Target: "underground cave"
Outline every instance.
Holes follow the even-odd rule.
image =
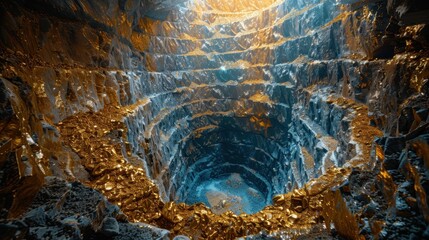
[[[31,0],[2,0],[0,7],[0,239],[339,239],[429,239],[429,3],[416,0],[136,0]]]

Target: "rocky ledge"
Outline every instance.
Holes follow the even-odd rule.
[[[128,0],[112,1],[75,0],[56,1],[42,0],[0,1],[0,198],[1,236],[7,238],[126,238],[133,234],[146,238],[160,238],[184,235],[193,239],[276,238],[423,239],[428,237],[428,188],[429,57],[427,4],[404,0],[348,0],[192,1],[177,0],[165,1]],[[245,205],[250,200],[258,203]]]

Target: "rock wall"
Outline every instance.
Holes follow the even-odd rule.
[[[2,57],[2,92],[5,97],[2,102],[7,110],[1,117],[5,120],[4,131],[15,131],[9,135],[2,135],[2,143],[9,143],[2,153],[17,155],[13,157],[8,157],[12,165],[24,163],[22,151],[27,151],[25,158],[40,163],[32,165],[33,175],[55,174],[67,179],[86,179],[88,175],[81,165],[79,157],[60,141],[61,137],[55,125],[64,119],[80,112],[98,111],[108,105],[125,105],[135,102],[139,95],[131,92],[139,89],[139,77],[132,71],[138,69],[137,64],[141,55],[134,50],[130,41],[133,21],[139,18],[140,2],[116,3],[75,2],[25,1],[6,1],[1,3],[2,21],[1,47]],[[5,171],[5,179],[10,178],[16,184],[28,177],[15,171]],[[14,201],[12,208],[19,208]],[[15,179],[17,174],[21,180]],[[20,88],[19,92],[13,88]]]
[[[0,185],[1,207],[8,210],[3,216],[16,217],[25,210],[25,199],[31,199],[41,184],[45,175],[56,175],[68,180],[82,181],[101,191],[113,202],[119,204],[156,194],[150,211],[138,206],[123,211],[127,214],[141,210],[144,217],[133,217],[137,221],[144,220],[173,230],[174,234],[188,231],[179,218],[159,213],[169,201],[193,203],[190,195],[198,184],[223,174],[240,172],[262,194],[265,204],[283,205],[272,196],[298,189],[306,189],[307,196],[314,183],[329,175],[333,184],[339,181],[333,174],[335,167],[344,168],[344,173],[357,169],[381,181],[370,184],[388,185],[398,190],[405,182],[395,173],[400,165],[417,190],[404,193],[396,201],[400,207],[406,208],[402,199],[414,198],[416,207],[410,221],[418,221],[427,209],[427,185],[423,177],[428,168],[417,171],[427,159],[428,85],[428,31],[425,4],[418,8],[413,1],[303,0],[279,1],[263,1],[255,5],[244,1],[231,1],[230,5],[207,1],[198,4],[191,1],[155,1],[121,0],[104,3],[89,0],[56,2],[44,0],[30,1],[21,0],[0,2],[1,30],[0,38],[1,54],[1,118],[0,156],[2,172]],[[106,159],[113,159],[125,170],[129,164],[144,169],[146,176],[158,186],[156,193],[134,198],[120,197],[112,193],[107,177],[113,173],[99,174],[108,164],[113,170],[116,163]],[[340,188],[349,208],[361,217],[361,234],[385,237],[397,231],[388,220],[385,234],[378,230],[387,217],[363,216],[361,210],[373,202],[357,200],[359,207],[351,199],[365,190]],[[400,210],[394,205],[384,205],[397,195],[399,190],[385,191],[381,189],[367,194],[383,208]],[[100,140],[100,149],[116,144],[108,154],[92,147],[87,131],[101,139],[109,135],[108,141]],[[113,123],[105,123],[106,119],[92,120],[93,113],[108,114]],[[342,237],[348,236],[337,223],[335,227]],[[414,156],[408,165],[403,160],[408,153]],[[309,206],[301,203],[296,215]],[[236,236],[255,234],[243,231]],[[326,222],[333,216],[323,215]],[[88,122],[76,120],[85,116]],[[84,126],[74,126],[72,120]],[[163,217],[172,221],[166,224]],[[375,200],[381,194],[384,198]]]

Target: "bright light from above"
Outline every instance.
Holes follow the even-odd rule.
[[[194,9],[198,11],[212,11],[228,13],[251,12],[263,9],[268,7],[279,0],[196,0],[194,1],[189,1],[194,5]]]

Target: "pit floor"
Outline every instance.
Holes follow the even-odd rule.
[[[237,214],[245,213],[248,214],[252,214],[262,210],[267,205],[263,194],[258,190],[249,186],[241,176],[239,173],[232,173],[232,174],[202,182],[195,188],[190,191],[187,203],[191,204],[199,202],[203,202],[207,206],[211,208],[214,213],[221,214],[229,210]]]

